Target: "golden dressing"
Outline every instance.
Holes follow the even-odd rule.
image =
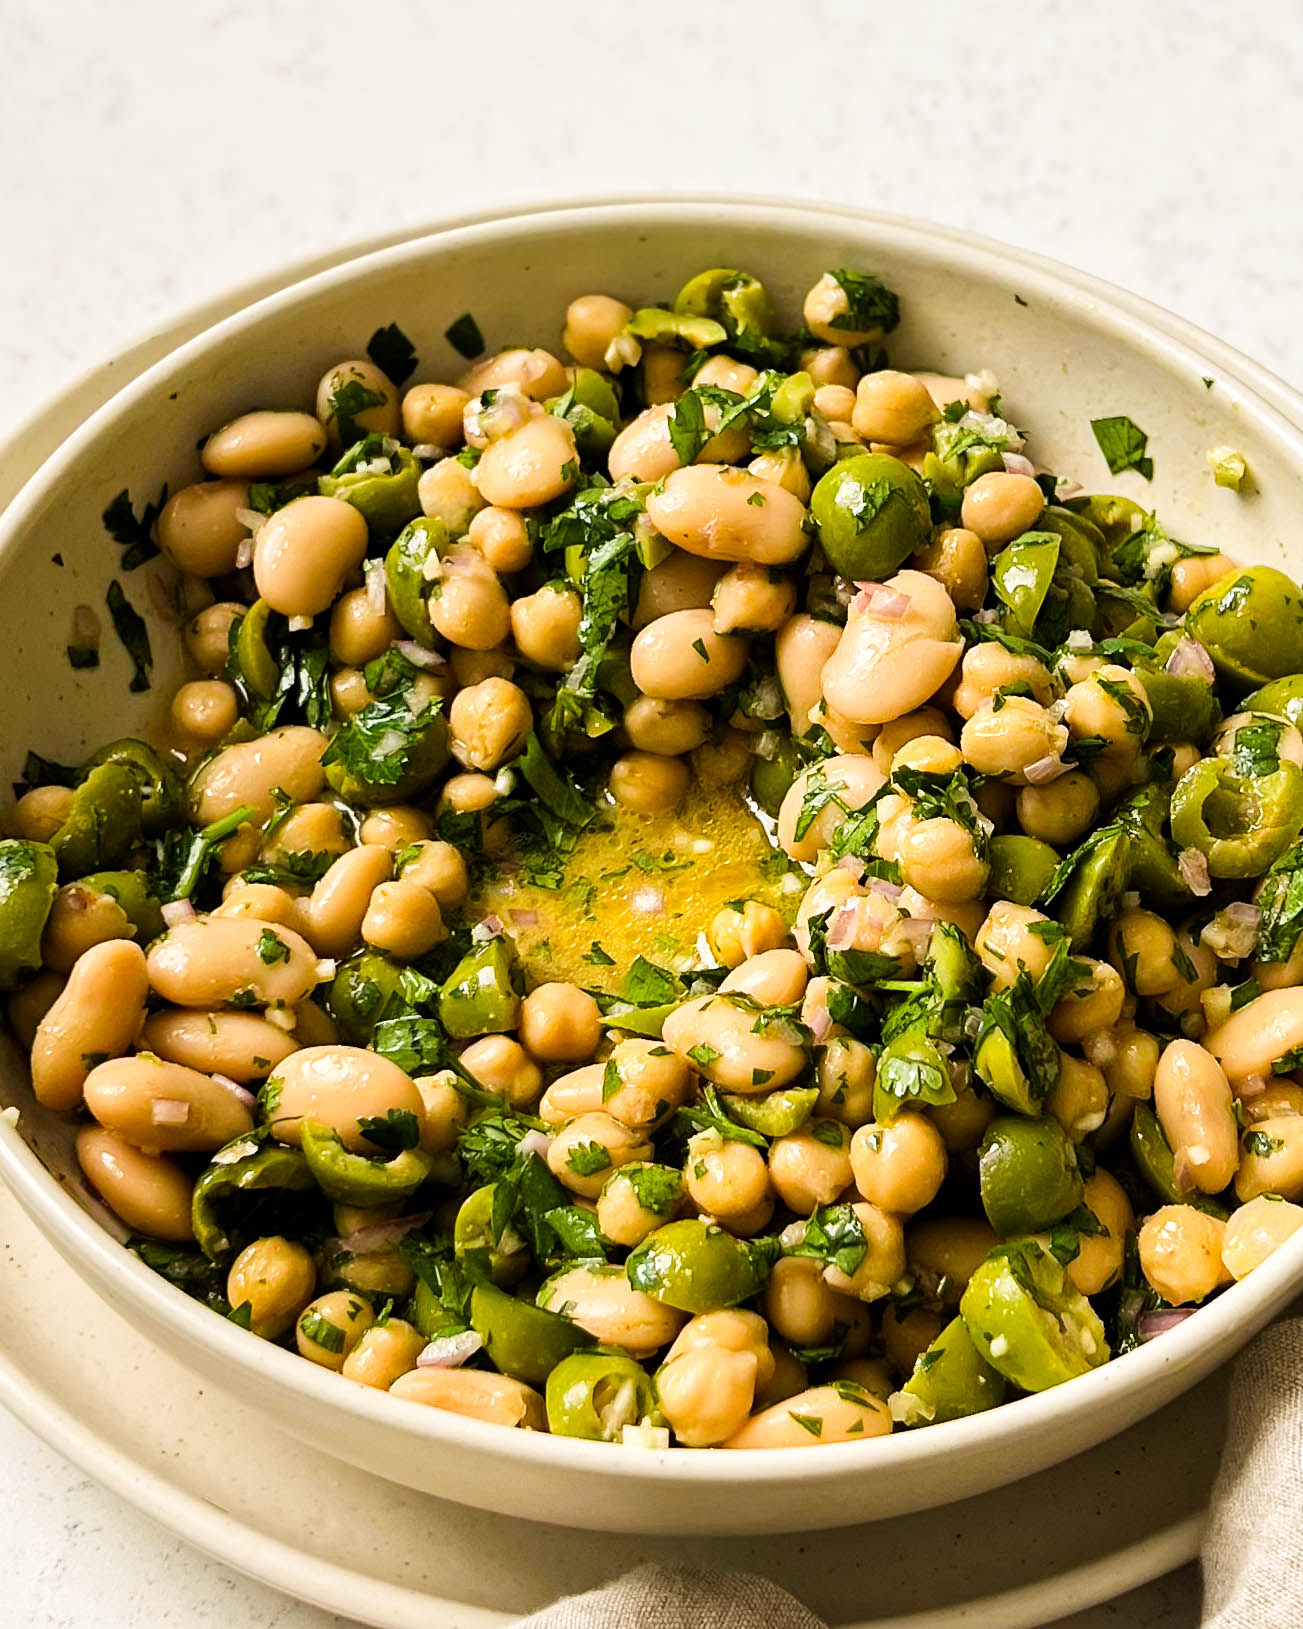
[[[496,915],[514,938],[531,983],[562,979],[619,993],[629,966],[638,955],[677,971],[702,961],[697,943],[717,910],[734,900],[751,897],[790,911],[796,894],[781,872],[765,830],[734,787],[709,792],[695,785],[682,807],[673,814],[639,815],[613,804],[604,806],[567,861],[561,889],[542,888],[511,872],[512,859],[477,883],[464,910],[469,921]]]

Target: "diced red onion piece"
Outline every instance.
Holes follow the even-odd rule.
[[[1035,467],[1028,458],[1017,452],[1006,451],[1002,455],[1002,461],[1006,472],[1034,477],[1035,473]]]
[[[225,1088],[247,1108],[252,1112],[256,1107],[257,1101],[254,1095],[238,1082],[227,1076],[217,1073],[213,1073],[210,1078],[216,1083]]]
[[[417,1359],[418,1368],[458,1368],[482,1348],[483,1342],[480,1335],[470,1330],[433,1339],[422,1351]]]
[[[822,1043],[833,1025],[832,1017],[825,1002],[821,1001],[815,1005],[804,1019],[816,1043]]]
[[[269,517],[257,510],[244,507],[237,507],[234,513],[239,524],[244,526],[255,537]]]
[[[484,917],[472,927],[471,933],[472,943],[483,943],[500,935],[503,930],[503,923],[501,918],[493,913]]]
[[[1185,1194],[1191,1193],[1196,1186],[1194,1178],[1194,1163],[1189,1156],[1187,1148],[1183,1145],[1174,1150],[1173,1165],[1173,1184],[1178,1193]]]
[[[851,948],[854,944],[859,914],[856,901],[852,899],[843,903],[836,911],[829,923],[826,938],[827,949],[840,950]]]
[[[1137,1330],[1142,1340],[1148,1340],[1167,1332],[1176,1327],[1194,1314],[1196,1308],[1166,1308],[1149,1311],[1141,1314],[1137,1321]]]
[[[893,902],[899,901],[904,891],[902,886],[893,883],[884,878],[876,877],[869,880],[868,887],[869,891],[880,895]]]
[[[975,1039],[984,1026],[984,1019],[980,1011],[973,1009],[966,1014],[963,1024],[963,1030],[968,1039]]]
[[[856,587],[861,591],[854,603],[854,607],[859,615],[871,614],[883,620],[901,620],[909,614],[912,602],[909,596],[878,583],[857,582]]]
[[[422,1226],[431,1219],[432,1213],[428,1211],[370,1225],[356,1230],[334,1241],[340,1250],[354,1254],[364,1254],[376,1252],[386,1248],[412,1230]]]
[[[985,609],[974,612],[972,620],[979,625],[990,625],[996,623],[999,619],[999,613],[994,609]]]
[[[188,1121],[190,1113],[190,1104],[183,1100],[159,1098],[152,1102],[150,1115],[151,1123],[157,1126],[183,1125]]]
[[[195,908],[187,898],[164,903],[161,907],[161,914],[165,923],[170,927],[186,921],[193,920],[197,915]]]
[[[664,891],[658,887],[645,885],[638,888],[629,899],[633,909],[642,914],[651,915],[664,910],[666,903]]]
[[[374,559],[366,562],[364,570],[367,606],[372,615],[380,617],[385,614],[387,602],[387,593],[385,571],[385,563],[383,559]]]
[[[1183,881],[1196,896],[1203,897],[1211,892],[1211,885],[1206,857],[1195,849],[1185,849],[1178,855],[1178,871]]]
[[[1026,767],[1023,772],[1028,785],[1041,785],[1049,783],[1068,773],[1072,766],[1064,762],[1056,753],[1041,758]]]
[[[513,925],[523,927],[536,927],[541,923],[542,917],[539,911],[532,909],[510,909],[507,914]]]
[[[1215,667],[1209,654],[1203,645],[1191,638],[1183,637],[1173,649],[1165,665],[1165,671],[1176,676],[1198,675],[1211,683],[1215,676]]]
[[[1242,1100],[1251,1100],[1261,1095],[1267,1090],[1268,1080],[1266,1076],[1261,1074],[1251,1074],[1239,1082],[1235,1089],[1237,1096]]]
[[[537,1129],[528,1131],[518,1144],[518,1149],[521,1155],[534,1155],[545,1160],[552,1141],[545,1133]]]
[[[1226,918],[1235,922],[1256,927],[1260,924],[1262,912],[1259,907],[1247,901],[1235,901],[1225,907],[1222,913]]]
[[[896,924],[896,931],[909,942],[916,956],[920,958],[925,954],[935,924],[933,918],[923,917],[909,917]]]
[[[836,864],[836,868],[848,871],[857,882],[863,877],[865,869],[865,862],[860,856],[853,854],[848,854],[841,857]]]
[[[414,666],[427,671],[439,671],[447,665],[447,658],[441,653],[429,650],[412,640],[399,640],[393,642],[393,648]]]
[[[250,535],[239,542],[235,557],[235,569],[245,569],[251,565],[254,557],[254,538]]]

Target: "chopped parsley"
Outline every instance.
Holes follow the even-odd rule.
[[[121,546],[120,570],[130,572],[160,552],[153,536],[155,524],[167,500],[168,488],[164,483],[155,502],[145,502],[139,517],[135,512],[128,490],[124,488],[111,501],[102,513],[102,520],[111,537]]]
[[[465,360],[471,360],[483,354],[486,346],[480,328],[473,315],[468,312],[461,315],[445,330],[444,338]]]
[[[153,664],[153,656],[146,624],[128,600],[120,584],[115,578],[108,587],[106,602],[115,631],[133,665],[133,674],[128,689],[135,694],[150,689],[149,674]]]
[[[417,354],[409,338],[396,323],[391,323],[374,331],[366,347],[368,357],[397,387],[401,387],[413,373],[417,365]]]
[[[1133,469],[1147,480],[1151,480],[1154,472],[1153,459],[1147,455],[1147,435],[1126,415],[1094,419],[1090,420],[1093,433],[1111,473],[1117,474]]]
[[[829,325],[835,329],[865,332],[879,330],[883,333],[890,333],[898,326],[900,318],[899,297],[873,274],[840,268],[829,273],[845,293],[848,307],[846,312],[832,319]]]
[[[415,1114],[411,1110],[390,1109],[384,1117],[362,1117],[357,1122],[359,1133],[374,1145],[396,1153],[416,1147],[420,1140],[420,1124]]]
[[[290,958],[290,947],[271,928],[263,928],[256,943],[256,952],[263,965],[272,965],[279,962],[288,962]]]

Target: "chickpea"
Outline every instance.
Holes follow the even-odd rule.
[[[374,1322],[374,1314],[366,1300],[359,1294],[346,1290],[334,1290],[311,1301],[300,1314],[295,1325],[296,1344],[300,1355],[326,1368],[339,1372],[366,1332]]]
[[[608,368],[608,351],[633,315],[631,308],[615,298],[601,294],[578,296],[567,306],[562,344],[579,365],[600,371]]]
[[[783,946],[792,937],[789,925],[780,912],[754,899],[724,908],[717,913],[707,928],[707,939],[718,963],[735,969],[749,959]]]
[[[1222,1247],[1222,1262],[1234,1280],[1242,1279],[1296,1233],[1303,1224],[1303,1207],[1275,1196],[1264,1194],[1252,1199],[1232,1212],[1226,1224]]]
[[[1127,1024],[1114,1031],[1110,1051],[1101,1064],[1111,1093],[1138,1100],[1151,1097],[1160,1050],[1156,1037]]]
[[[345,592],[336,600],[331,613],[329,640],[332,658],[339,664],[359,668],[383,654],[394,641],[403,638],[403,631],[387,605],[379,613],[372,606],[369,589],[362,587]]]
[[[1017,792],[1016,810],[1018,822],[1026,834],[1059,847],[1066,847],[1076,842],[1095,824],[1100,806],[1099,790],[1089,776],[1080,770],[1072,770],[1047,784],[1021,786]]]
[[[906,1238],[908,1264],[913,1272],[948,1281],[949,1298],[957,1301],[977,1268],[1000,1240],[985,1219],[961,1217],[928,1217],[910,1222]]]
[[[683,353],[675,347],[667,345],[648,344],[643,349],[640,361],[641,380],[644,398],[650,406],[673,403],[683,392],[684,386],[683,380],[684,364]]]
[[[425,1335],[401,1319],[390,1318],[383,1325],[373,1325],[365,1331],[357,1344],[345,1359],[341,1372],[345,1378],[383,1391],[388,1390],[395,1380],[417,1368],[417,1360],[426,1343]]]
[[[1088,975],[1067,990],[1051,1012],[1048,1026],[1053,1037],[1065,1045],[1080,1042],[1093,1032],[1112,1029],[1120,1020],[1126,995],[1125,987],[1119,974],[1110,964],[1087,957],[1080,960]]]
[[[423,955],[446,936],[440,909],[434,896],[414,881],[401,879],[380,883],[373,891],[361,924],[361,936],[368,945],[402,960],[411,960]]]
[[[453,1083],[455,1078],[450,1071],[442,1071],[435,1075],[414,1077],[414,1082],[421,1100],[423,1111],[420,1147],[427,1153],[445,1153],[454,1147],[469,1117],[469,1104]]]
[[[418,481],[418,497],[423,515],[443,521],[452,539],[464,538],[476,514],[486,506],[486,500],[481,496],[470,469],[457,457],[449,456],[436,462],[423,471]]]
[[[953,745],[951,723],[939,709],[927,706],[885,723],[872,742],[872,754],[875,763],[885,777],[899,764],[948,775],[962,765],[962,756]],[[903,750],[920,741],[925,745],[917,750],[922,756],[899,757]]]
[[[296,499],[272,515],[259,531],[254,545],[253,572],[259,595],[274,609],[289,617],[313,616],[329,608],[342,589],[346,577],[363,561],[368,541],[367,522],[353,505],[334,497],[308,495]]]
[[[880,1336],[884,1354],[893,1372],[904,1380],[911,1375],[919,1357],[936,1340],[943,1326],[942,1316],[934,1309],[920,1306],[904,1311],[889,1305],[883,1315]]]
[[[849,1298],[831,1289],[824,1279],[820,1262],[812,1257],[782,1256],[776,1261],[763,1293],[762,1304],[765,1318],[784,1340],[799,1348],[818,1348],[832,1343],[838,1323],[849,1325],[854,1304]]]
[[[830,1204],[852,1182],[853,1174],[850,1152],[851,1137],[845,1127],[835,1120],[810,1121],[798,1130],[773,1140],[769,1150],[770,1180],[781,1201],[797,1215],[810,1216],[817,1206]]]
[[[764,480],[771,481],[782,487],[803,503],[808,503],[812,490],[812,482],[798,449],[791,447],[763,451],[750,460],[746,466],[750,474]]]
[[[990,704],[998,691],[1017,685],[1026,685],[1032,691],[1032,699],[1046,707],[1054,698],[1054,684],[1046,667],[1034,657],[1016,655],[1006,650],[995,641],[983,641],[971,647],[963,657],[960,682],[954,694],[954,710],[966,720]]]
[[[806,294],[803,304],[802,313],[806,326],[813,335],[831,345],[855,348],[881,339],[885,330],[880,326],[863,329],[854,328],[848,320],[851,307],[848,295],[833,272],[825,272]]]
[[[398,854],[397,875],[402,879],[416,883],[430,892],[442,908],[451,908],[463,902],[469,891],[469,875],[464,857],[452,844],[439,840],[421,839],[402,849]]]
[[[510,630],[520,654],[528,661],[552,671],[564,671],[574,664],[580,653],[579,628],[582,612],[579,596],[572,590],[560,584],[546,584],[535,593],[513,601],[510,606]]]
[[[632,745],[637,751],[674,758],[692,751],[708,738],[711,728],[710,715],[700,703],[639,696],[627,708],[624,715],[624,727]]]
[[[460,385],[470,396],[477,396],[485,390],[516,386],[532,400],[541,401],[564,392],[567,383],[565,369],[558,359],[546,350],[519,347],[502,351],[474,364],[462,377]]]
[[[54,1005],[65,986],[66,980],[60,975],[47,968],[33,975],[8,996],[4,1012],[10,1028],[22,1047],[30,1052],[34,1045],[41,1022]]]
[[[524,570],[533,558],[533,546],[521,514],[510,509],[491,506],[480,510],[471,520],[466,538],[482,555],[496,573],[509,574]]]
[[[479,770],[494,770],[520,753],[534,722],[529,700],[519,687],[506,679],[491,677],[459,691],[454,697],[448,713],[452,754],[467,767]]]
[[[344,852],[351,846],[339,808],[332,804],[323,802],[310,802],[293,809],[277,827],[272,837],[263,843],[260,853],[261,859],[268,863],[283,862],[289,855],[307,853],[328,853],[336,855]]]
[[[817,1055],[816,1074],[820,1094],[816,1107],[816,1114],[830,1117],[853,1129],[864,1125],[872,1119],[873,1088],[876,1075],[876,1060],[872,1051],[865,1043],[849,1035],[836,1034],[830,1037]]]
[[[1185,557],[1173,562],[1169,594],[1169,607],[1175,612],[1184,614],[1199,595],[1236,569],[1235,562],[1220,553],[1209,555],[1198,555]]]
[[[400,427],[400,409],[397,390],[379,367],[365,359],[351,359],[337,364],[326,372],[319,383],[316,395],[316,417],[327,426],[332,447],[337,447],[363,433],[397,437]],[[357,392],[359,388],[367,397],[378,398],[356,412],[349,413],[339,400],[341,392]]]
[[[696,371],[692,378],[693,387],[705,385],[730,391],[741,396],[747,395],[758,381],[759,374],[756,368],[727,355],[716,353],[708,358]]]
[[[612,764],[608,784],[611,795],[622,806],[640,814],[653,814],[667,812],[678,807],[687,795],[690,783],[690,770],[681,759],[643,751],[633,751],[623,755]]]
[[[381,848],[394,853],[412,844],[428,841],[433,835],[433,823],[425,811],[413,807],[395,804],[385,808],[372,811],[364,818],[359,829],[359,841],[364,846]]]
[[[493,817],[490,812],[501,795],[493,778],[478,772],[452,776],[444,785],[437,808],[438,815],[450,810],[459,813],[480,813],[480,841],[485,853],[491,855],[501,853],[509,840],[510,830],[508,820]]]
[[[1122,912],[1114,921],[1109,932],[1109,959],[1123,975],[1133,994],[1145,997],[1160,995],[1175,987],[1180,976],[1174,965],[1176,934],[1161,917],[1151,911],[1133,908]]]
[[[629,1248],[634,1248],[653,1232],[676,1215],[682,1203],[683,1179],[679,1171],[667,1166],[634,1163],[620,1167],[607,1178],[597,1202],[598,1223],[604,1235],[614,1243]]]
[[[797,596],[794,583],[773,568],[742,562],[732,566],[717,581],[712,597],[713,627],[717,634],[752,634],[776,631],[788,621],[795,609]]]
[[[910,823],[899,843],[899,859],[906,883],[942,903],[961,903],[975,899],[984,892],[989,874],[989,864],[978,855],[974,835],[953,819],[940,817]]]
[[[226,1288],[228,1301],[234,1310],[247,1305],[250,1310],[250,1329],[264,1339],[277,1340],[288,1330],[312,1297],[316,1282],[316,1272],[311,1254],[303,1245],[280,1236],[259,1238],[241,1251],[229,1270]]]
[[[233,686],[223,680],[209,679],[193,681],[182,685],[174,695],[170,710],[171,722],[179,738],[205,746],[218,742],[231,731],[239,717],[239,698]]]
[[[68,973],[82,954],[93,946],[110,941],[131,938],[135,931],[116,898],[91,886],[73,882],[60,888],[56,894],[41,938],[41,961],[44,966],[58,973]]]
[[[723,1139],[717,1131],[705,1130],[689,1138],[685,1167],[685,1183],[689,1197],[703,1213],[726,1224],[733,1218],[755,1210],[771,1197],[769,1175],[763,1154],[749,1144]]]
[[[310,467],[325,449],[327,437],[321,421],[306,413],[263,410],[247,413],[221,427],[203,443],[199,458],[208,474],[227,479],[264,479],[295,474]]]
[[[660,1406],[678,1441],[688,1447],[715,1447],[744,1426],[754,1402],[758,1364],[756,1353],[702,1345],[669,1360],[657,1374],[657,1393]]]
[[[238,518],[238,511],[248,507],[248,484],[240,480],[214,480],[183,487],[166,502],[158,518],[156,535],[160,551],[184,574],[204,579],[233,573],[240,545],[249,537],[249,527]]]
[[[1079,1143],[1104,1125],[1109,1106],[1109,1094],[1103,1071],[1096,1066],[1066,1053],[1060,1053],[1057,1083],[1045,1101],[1045,1110],[1057,1119],[1071,1140]]]
[[[594,998],[577,985],[561,982],[541,984],[522,1001],[519,1016],[519,1035],[524,1048],[539,1062],[578,1062],[592,1058],[599,1044],[602,1027],[600,1010]]]
[[[432,446],[446,450],[454,448],[462,441],[462,414],[469,399],[466,392],[454,386],[438,383],[421,383],[409,388],[403,396],[400,409],[404,436],[411,443],[422,446]]]
[[[1034,478],[1026,475],[996,471],[979,476],[964,492],[961,508],[962,525],[977,535],[990,552],[1035,526],[1045,506],[1044,496]]]
[[[1291,1110],[1274,1117],[1255,1119],[1253,1140],[1247,1140],[1235,1179],[1235,1193],[1241,1204],[1269,1192],[1288,1200],[1303,1199],[1303,1117]]]
[[[528,509],[551,501],[568,491],[578,478],[578,457],[573,428],[565,419],[543,413],[490,442],[472,473],[472,480],[485,503],[510,510]]]
[[[809,374],[816,388],[829,384],[838,384],[854,391],[861,375],[846,345],[841,342],[804,350],[801,354],[800,368]]]
[[[780,1342],[773,1342],[768,1349],[774,1366],[773,1376],[767,1381],[761,1380],[757,1387],[755,1405],[757,1409],[764,1409],[789,1399],[808,1388],[808,1373],[805,1365]]]
[[[1002,697],[1003,704],[998,710],[992,705],[981,706],[966,722],[961,733],[960,746],[966,761],[980,774],[1006,777],[1020,785],[1026,784],[1028,768],[1045,760],[1060,757],[1068,742],[1068,730],[1037,702],[1020,694]]]
[[[918,441],[938,417],[937,408],[925,386],[912,375],[891,370],[882,370],[863,375],[857,385],[852,413],[835,415],[844,418],[849,417],[856,432],[866,441],[902,447]]]
[[[78,1129],[75,1146],[78,1163],[92,1190],[132,1231],[172,1242],[185,1243],[193,1239],[191,1219],[193,1181],[181,1166],[167,1156],[144,1153],[118,1134],[98,1126],[87,1125]]]
[[[1176,939],[1180,955],[1176,958],[1178,981],[1172,988],[1153,998],[1155,1005],[1169,1017],[1177,1019],[1184,1034],[1196,1039],[1205,1028],[1202,1012],[1202,995],[1219,981],[1219,964],[1210,948],[1201,942],[1196,943],[1188,933],[1181,932]],[[1188,978],[1182,968],[1188,966],[1194,969],[1194,978]],[[1248,1012],[1256,1003],[1250,1003],[1240,1012]],[[1233,1070],[1227,1065],[1228,1072],[1235,1079]]]
[[[648,1127],[663,1120],[669,1112],[685,1103],[690,1095],[692,1078],[688,1065],[664,1044],[654,1039],[631,1037],[616,1043],[602,1070],[601,1107],[616,1120],[632,1128]]]
[[[856,391],[846,386],[835,384],[816,387],[813,402],[814,410],[830,423],[851,421],[856,401]]]
[[[850,1208],[858,1223],[866,1246],[865,1255],[853,1274],[844,1272],[832,1262],[824,1268],[824,1279],[835,1289],[867,1302],[884,1298],[902,1278],[906,1269],[903,1226],[900,1220],[871,1203],[852,1201]]]
[[[932,1203],[944,1179],[948,1162],[945,1144],[935,1126],[922,1114],[905,1112],[887,1123],[863,1125],[853,1133],[850,1145],[850,1162],[856,1186],[865,1199],[887,1211],[909,1215]]]
[[[1064,718],[1073,742],[1103,740],[1106,751],[1134,757],[1147,736],[1152,718],[1152,708],[1142,684],[1130,670],[1114,664],[1105,664],[1083,681],[1071,686],[1064,699]]]
[[[803,958],[798,951],[790,949],[773,949],[751,956],[731,971],[720,984],[720,993],[739,992],[749,995],[763,1006],[780,1006],[795,1005],[801,1001],[807,987],[808,971]]]
[[[358,713],[375,699],[367,688],[364,675],[360,670],[348,668],[337,669],[330,675],[329,684],[333,714],[339,718],[346,719]]]
[[[1144,1277],[1163,1299],[1175,1305],[1201,1302],[1230,1277],[1221,1256],[1226,1223],[1189,1205],[1176,1204],[1164,1206],[1145,1220],[1138,1234],[1139,1261]]]
[[[1134,1226],[1134,1215],[1130,1201],[1120,1184],[1101,1167],[1086,1179],[1083,1203],[1103,1229],[1101,1234],[1078,1234],[1079,1254],[1065,1267],[1069,1280],[1080,1293],[1091,1296],[1101,1293],[1119,1280],[1123,1267],[1126,1235]]]
[[[16,801],[7,823],[8,835],[38,842],[47,842],[68,818],[72,808],[73,796],[71,789],[57,786],[45,786],[31,789]]]
[[[882,788],[885,777],[872,758],[864,754],[842,754],[827,759],[798,775],[783,798],[778,819],[778,843],[790,858],[810,863],[829,844],[844,818],[844,809],[856,810],[865,806]],[[796,827],[804,821],[803,812],[811,781],[816,772],[822,777],[819,783],[831,796],[806,825],[802,837],[796,837]]]
[[[747,777],[752,761],[753,736],[736,729],[725,728],[690,754],[690,761],[695,779],[700,785],[712,789],[736,784]]]
[[[231,627],[245,614],[246,606],[233,602],[219,602],[199,610],[185,625],[184,640],[189,656],[203,672],[216,677],[225,671],[229,650]]]
[[[448,550],[441,558],[442,575],[433,585],[429,600],[429,613],[433,628],[452,644],[478,651],[488,651],[503,643],[511,629],[514,609],[496,575],[479,552],[467,543]]]
[[[1027,971],[1035,983],[1045,971],[1053,955],[1053,932],[1048,938],[1043,936],[1042,924],[1049,924],[1050,919],[1034,909],[1005,901],[999,901],[993,904],[979,932],[975,946],[979,957],[992,975],[997,991],[1013,986],[1020,971]]]

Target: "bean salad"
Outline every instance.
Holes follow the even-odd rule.
[[[74,766],[30,753],[0,843],[0,986],[40,1104],[70,1120],[88,1196],[142,1261],[220,1316],[354,1383],[483,1421],[640,1448],[812,1448],[953,1420],[1071,1380],[1157,1337],[1259,1264],[1303,1222],[1303,594],[1284,574],[1169,535],[1154,512],[1038,465],[979,356],[963,378],[890,365],[900,299],[868,269],[818,274],[793,332],[754,275],[717,267],[694,275],[665,307],[583,293],[568,305],[558,347],[489,350],[470,312],[445,337],[469,364],[455,382],[424,381],[412,343],[392,321],[291,405],[256,405],[202,441],[195,481],[137,514],[125,492],[104,515],[128,573],[149,559],[175,588],[190,671],[155,738],[114,740]],[[1145,432],[1123,415],[1091,421],[1109,470],[1152,476]],[[148,633],[115,582],[114,623],[147,686]],[[1208,459],[1230,505],[1252,476],[1225,446]],[[97,619],[79,617],[68,659],[98,664]]]

